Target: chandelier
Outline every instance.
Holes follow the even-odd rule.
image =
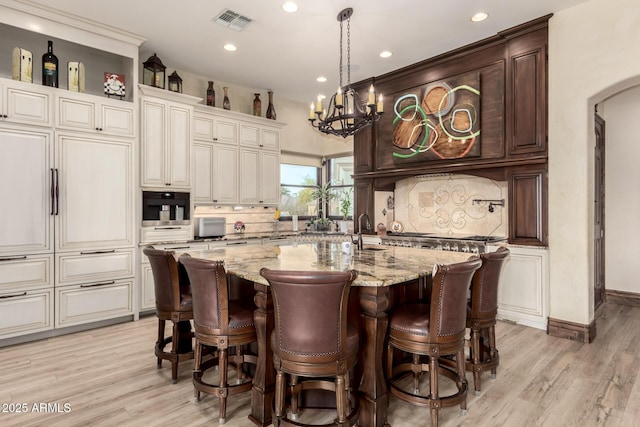
[[[350,18],[353,13],[353,8],[346,8],[339,13],[337,18],[340,23],[340,84],[336,92],[330,99],[327,109],[323,108],[321,95],[315,103],[311,103],[309,115],[309,120],[312,126],[324,133],[339,136],[345,138],[353,135],[363,128],[369,126],[380,118],[383,111],[382,95],[380,95],[377,104],[374,86],[370,86],[366,106],[362,101],[357,93],[350,85]],[[343,23],[346,19],[347,23],[347,84],[343,87]]]

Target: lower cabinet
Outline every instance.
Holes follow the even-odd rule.
[[[99,283],[91,283],[56,287],[56,312],[55,327],[64,327],[115,318],[134,314],[133,293],[133,278],[128,279],[107,281]]]
[[[510,256],[503,268],[498,293],[498,318],[504,320],[544,330],[547,328],[549,307],[548,300],[548,248],[530,247],[508,245]],[[488,252],[496,251],[498,247],[491,245],[486,248]]]
[[[53,329],[54,325],[54,302],[53,287],[43,289],[13,292],[0,292],[0,338],[3,339],[33,333],[47,331]]]

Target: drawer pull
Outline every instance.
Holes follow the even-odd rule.
[[[182,227],[154,227],[155,230],[170,230],[179,229]]]
[[[81,251],[80,253],[81,255],[100,254],[113,253],[116,251],[114,250],[99,250],[95,251]]]
[[[245,242],[232,242],[226,243],[227,246],[236,245],[245,245],[249,242],[243,241]]]
[[[106,282],[103,282],[91,284],[86,284],[80,285],[81,288],[85,288],[98,287],[102,286],[111,285],[115,283],[115,281],[110,281]]]
[[[27,293],[26,291],[19,294],[8,295],[0,296],[0,299],[7,299],[12,298],[19,297],[27,295]]]
[[[192,247],[188,246],[181,246],[177,247],[174,247],[166,248],[166,250],[176,250],[189,249]]]
[[[26,256],[17,256],[15,257],[10,257],[0,258],[0,262],[5,261],[11,261],[25,259],[28,257]]]

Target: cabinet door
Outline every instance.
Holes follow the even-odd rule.
[[[142,121],[141,126],[142,130],[141,161],[141,186],[165,186],[165,161],[164,146],[166,137],[165,118],[165,113],[166,107],[164,103],[157,102],[149,100],[143,100],[142,105]]]
[[[133,314],[133,280],[117,280],[101,283],[92,283],[59,287],[56,288],[56,327],[63,327],[120,317]]]
[[[234,120],[225,118],[217,118],[215,122],[215,141],[223,143],[232,144],[238,144],[238,122]]]
[[[0,339],[21,335],[49,330],[53,329],[54,322],[53,321],[54,305],[53,288],[39,290],[9,293],[0,294]]]
[[[261,143],[260,138],[260,127],[250,124],[243,123],[240,127],[240,145],[252,147],[259,147]]]
[[[263,204],[272,205],[278,205],[280,201],[280,171],[279,156],[278,152],[262,151],[260,158],[260,180],[258,184],[261,192],[259,202]]]
[[[30,88],[27,89],[24,84],[9,81],[5,83],[6,91],[3,95],[5,96],[5,108],[4,113],[8,116],[3,120],[10,122],[50,126],[52,123],[50,102],[51,104],[51,97],[49,93],[44,91],[35,91]],[[5,89],[0,86],[0,90]]]
[[[252,149],[240,149],[239,172],[240,187],[239,198],[239,203],[243,204],[258,203],[259,201],[258,179],[259,173],[259,160],[260,154],[258,150]]]
[[[132,157],[132,145],[130,141],[121,141],[105,138],[68,135],[58,135],[56,155],[56,164],[59,174],[59,214],[56,218],[57,234],[57,250],[63,250],[124,247],[133,245],[132,218],[133,193],[131,165]]]
[[[127,136],[134,136],[134,109],[129,106],[120,106],[105,104],[100,105],[100,131],[109,134]]]
[[[214,193],[213,202],[217,203],[234,204],[238,203],[238,146],[229,146],[222,144],[216,144],[214,155]]]
[[[198,114],[194,114],[194,139],[200,139],[206,141],[213,141],[215,137],[215,119],[213,115]]]
[[[267,149],[277,150],[280,148],[279,141],[279,137],[280,133],[278,129],[263,128],[261,132],[261,146]]]
[[[141,264],[140,286],[139,303],[139,311],[155,310],[155,287],[153,273],[150,264],[146,262]]]
[[[56,126],[62,128],[81,129],[91,131],[97,131],[98,127],[95,121],[96,113],[96,103],[89,101],[69,98],[60,96],[58,99],[58,113]]]
[[[212,203],[214,199],[214,182],[213,178],[214,172],[214,143],[195,142],[193,152],[194,162],[194,174],[195,178],[193,195],[194,203]]]
[[[169,166],[169,176],[165,178],[170,186],[189,188],[191,184],[190,174],[191,172],[190,164],[191,160],[191,114],[189,109],[174,105],[169,105],[169,112],[168,123],[169,127],[168,132],[169,138],[167,142],[166,158],[165,161]]]
[[[53,172],[52,165],[51,134],[45,131],[25,131],[6,127],[0,129],[0,181],[2,185],[3,204],[0,210],[0,253],[9,254],[20,254],[52,251],[53,216],[51,216],[54,204],[51,198],[52,192],[51,176]]]

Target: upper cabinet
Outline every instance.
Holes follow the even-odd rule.
[[[141,186],[146,187],[158,187],[190,190],[191,184],[192,128],[193,105],[201,99],[146,86],[140,85],[143,96],[141,100]]]
[[[33,84],[5,79],[0,79],[0,120],[5,122],[34,125],[48,126],[52,126],[52,110],[51,106],[52,92],[49,88],[34,86]]]
[[[57,108],[56,127],[94,132],[105,134],[125,136],[134,136],[135,126],[135,112],[133,104],[125,102],[98,98],[81,94],[70,93],[57,96]]]
[[[280,134],[279,129],[261,125],[246,123],[242,123],[240,130],[240,145],[251,147],[255,147],[273,150],[279,150],[280,146],[279,135]]]
[[[236,119],[218,116],[214,114],[202,112],[202,109],[197,109],[194,115],[194,139],[203,141],[224,143],[231,144],[238,144],[238,133],[239,123]]]

